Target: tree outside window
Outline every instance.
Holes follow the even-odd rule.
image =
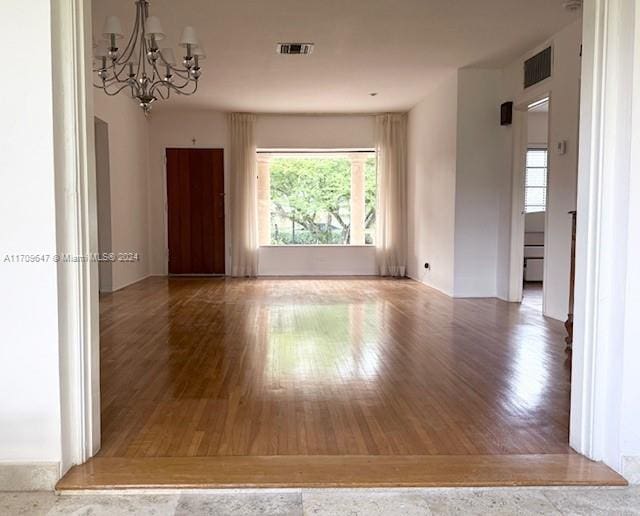
[[[264,228],[261,232],[261,245],[361,245],[374,244],[376,199],[377,188],[375,152],[357,152],[302,153],[277,153],[259,156],[260,225]]]

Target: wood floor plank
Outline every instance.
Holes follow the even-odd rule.
[[[74,467],[56,486],[57,490],[144,488],[169,488],[334,487],[459,487],[514,486],[593,485],[626,486],[625,480],[603,464],[590,461],[576,454],[553,455],[427,456],[274,456],[171,458],[94,458],[84,465]]]

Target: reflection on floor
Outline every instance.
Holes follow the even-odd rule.
[[[535,310],[491,299],[453,300],[416,282],[379,279],[271,279],[249,280],[152,278],[102,299],[101,366],[103,430],[101,456],[118,457],[262,455],[491,454],[568,453],[569,376],[564,364],[563,325],[545,320]]]
[[[540,282],[525,282],[523,288],[523,295],[522,304],[541,313],[543,312],[543,284]]]

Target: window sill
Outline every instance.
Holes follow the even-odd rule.
[[[375,248],[375,244],[352,245],[350,244],[301,244],[281,245],[260,245],[259,248]]]

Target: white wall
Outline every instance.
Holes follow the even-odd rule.
[[[292,276],[315,275],[319,276],[362,275],[377,275],[375,251],[375,246],[292,246],[274,247],[261,247],[260,252],[259,274],[266,276]]]
[[[112,283],[114,291],[149,276],[150,256],[148,251],[149,231],[148,186],[149,164],[149,125],[142,111],[134,100],[124,92],[114,97],[109,97],[100,90],[94,88],[94,103],[95,115],[108,124],[109,148],[109,168],[111,188],[111,240],[114,253],[139,252],[140,262],[114,262],[112,266]]]
[[[551,152],[549,160],[548,227],[545,252],[549,261],[544,314],[562,320],[566,318],[568,304],[570,253],[570,211],[575,209],[577,166],[577,152],[580,27],[579,21],[565,28],[548,41],[554,48],[554,77],[524,92],[522,84],[522,61],[547,45],[540,45],[502,70],[460,69],[457,84],[450,81],[448,88],[427,92],[426,98],[411,111],[409,130],[409,196],[408,209],[409,231],[409,275],[457,297],[498,297],[507,300],[509,287],[512,197],[513,127],[499,127],[499,105],[504,101],[513,101],[520,107],[551,93],[549,133],[552,148],[558,140],[567,140],[567,154],[559,156]],[[451,272],[427,257],[436,250],[449,249],[447,237],[454,239],[453,286],[449,289],[446,282]],[[442,168],[433,159],[442,159],[444,151],[456,182],[454,188],[442,187]],[[442,219],[449,219],[448,208],[455,204],[455,226],[442,225]],[[426,260],[437,264],[430,273],[422,268]],[[432,238],[445,243],[444,247],[430,242]],[[436,260],[447,260],[446,252]],[[451,127],[456,127],[456,133],[451,137]],[[455,101],[446,95],[457,94]],[[450,202],[451,191],[456,201]],[[438,211],[434,217],[430,207]],[[430,220],[438,221],[432,227]],[[451,141],[456,149],[451,151]]]
[[[408,254],[407,275],[452,296],[453,289],[456,160],[457,106],[458,77],[455,72],[429,91],[424,100],[410,111],[408,122],[408,165],[407,178],[408,200]],[[431,265],[429,271],[423,267],[426,261]]]
[[[511,100],[519,108],[548,94],[551,95],[549,118],[549,172],[547,226],[545,249],[546,260],[545,315],[560,320],[565,320],[568,312],[571,236],[571,218],[568,212],[576,209],[576,194],[579,108],[581,21],[576,21],[555,35],[547,42],[535,48],[508,66],[503,71],[501,102]],[[549,45],[553,44],[554,60],[552,77],[524,91],[522,80],[522,61]],[[500,263],[509,263],[509,238],[511,222],[506,212],[500,216],[499,237],[500,245],[498,250]],[[508,298],[508,283],[509,267],[500,266],[498,270],[498,297]],[[561,140],[567,140],[567,153],[561,156],[554,153],[555,143]],[[506,129],[505,153],[511,154],[512,142],[512,129]],[[510,205],[511,191],[505,189],[501,195],[501,203]]]
[[[110,160],[109,153],[108,124],[98,118],[94,118],[95,138],[96,183],[98,242],[98,252],[102,254],[112,252],[113,247],[111,233],[111,185],[109,167]],[[112,272],[113,264],[109,261],[100,261],[99,266],[99,286],[100,292],[111,292],[113,288]]]
[[[165,166],[166,148],[174,147],[219,148],[224,149],[225,192],[228,192],[229,179],[228,136],[225,114],[217,111],[204,111],[176,110],[164,108],[154,111],[150,118],[150,156],[149,201],[150,224],[149,241],[151,264],[151,275],[164,275],[168,274],[166,223],[166,170]],[[227,246],[226,261],[226,271],[230,270],[229,246],[230,242],[229,208],[227,195],[225,210],[226,242]]]
[[[374,135],[375,125],[373,116],[363,115],[260,115],[257,120],[256,127],[256,143],[259,148],[310,148],[314,149],[349,148],[371,148],[375,146]]]
[[[501,76],[499,70],[461,69],[458,75],[457,146],[457,158],[455,222],[454,297],[495,297],[497,293],[496,287],[499,208],[499,186],[504,180],[506,168],[502,160],[501,129],[499,122],[499,98],[498,93]]]
[[[151,169],[149,185],[151,272],[157,275],[167,275],[166,245],[165,178],[165,148],[170,147],[185,147],[220,148],[225,149],[225,192],[229,191],[228,133],[225,114],[217,111],[197,111],[164,109],[153,112],[150,124],[150,157]],[[256,124],[256,143],[259,148],[372,148],[374,144],[374,117],[357,115],[259,115]],[[329,275],[376,274],[373,248],[355,246],[331,250],[310,246],[297,246],[292,248],[266,247],[260,250],[259,275]],[[229,199],[227,195],[226,216],[226,270],[230,270],[229,246],[231,239],[229,219]]]
[[[504,183],[506,167],[503,160],[502,141],[503,136],[499,123],[499,107],[498,96],[501,74],[499,70],[463,69],[454,73],[430,92],[409,114],[408,207],[409,248],[408,275],[455,297],[495,297],[497,292],[496,282],[498,263],[498,222],[500,215],[500,189]],[[431,269],[425,271],[424,262],[429,262]]]
[[[11,81],[0,82],[0,110],[4,121],[0,129],[0,309],[0,461],[35,462],[59,462],[61,457],[61,432],[58,343],[57,265],[51,260],[45,263],[10,263],[5,261],[6,255],[18,254],[51,255],[56,253],[56,225],[54,187],[53,101],[52,92],[51,16],[49,0],[35,0],[28,2],[11,0],[0,2],[0,42],[7,55],[24,55],[25,42],[38,51],[29,54],[29,66],[21,67],[21,80],[19,88]]]

